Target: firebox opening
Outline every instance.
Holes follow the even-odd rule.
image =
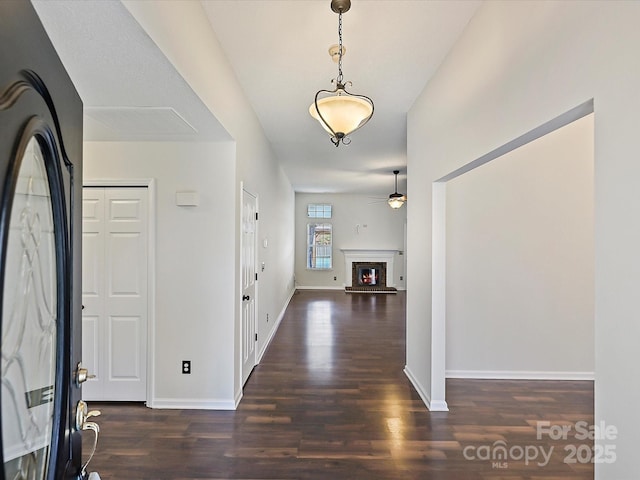
[[[358,272],[358,284],[364,286],[374,286],[379,284],[379,270],[375,268],[359,267]]]
[[[353,293],[397,293],[397,288],[388,286],[387,271],[387,262],[374,262],[368,261],[366,262],[351,262],[351,286],[345,286],[345,291]]]

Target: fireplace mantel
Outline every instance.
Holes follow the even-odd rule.
[[[345,258],[345,287],[352,287],[351,271],[353,262],[385,262],[387,271],[386,278],[387,287],[395,287],[394,264],[395,255],[400,251],[396,249],[341,249]]]

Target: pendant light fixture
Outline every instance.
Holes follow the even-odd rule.
[[[351,6],[351,0],[331,0],[331,10],[339,15],[338,26],[339,43],[337,47],[338,65],[338,76],[330,82],[336,86],[333,90],[321,90],[316,93],[314,101],[309,108],[309,112],[322,126],[329,134],[333,144],[337,147],[341,144],[347,145],[351,142],[349,135],[363,126],[371,119],[374,111],[373,101],[368,96],[353,94],[347,91],[346,86],[351,86],[352,82],[343,80],[342,63],[342,58],[345,52],[342,40],[342,14],[348,11]],[[334,56],[335,49],[330,47],[330,54]]]
[[[390,207],[394,209],[398,209],[402,207],[406,200],[406,195],[399,194],[397,190],[397,177],[399,173],[399,170],[394,170],[393,172],[395,176],[395,192],[389,195],[388,203]]]

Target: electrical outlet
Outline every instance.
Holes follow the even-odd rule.
[[[185,374],[191,374],[191,361],[187,360],[183,360],[182,363],[182,373]]]
[[[400,281],[404,280],[403,279],[403,276],[400,276]]]
[[[337,276],[334,276],[333,279],[335,282],[337,280]]]

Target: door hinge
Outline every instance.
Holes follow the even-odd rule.
[[[255,214],[255,220],[257,221],[259,219],[259,215],[257,211]]]
[[[257,343],[258,339],[258,335],[259,334],[255,333],[255,340]]]
[[[258,275],[259,274],[255,273],[255,278],[256,282],[258,279]]]

